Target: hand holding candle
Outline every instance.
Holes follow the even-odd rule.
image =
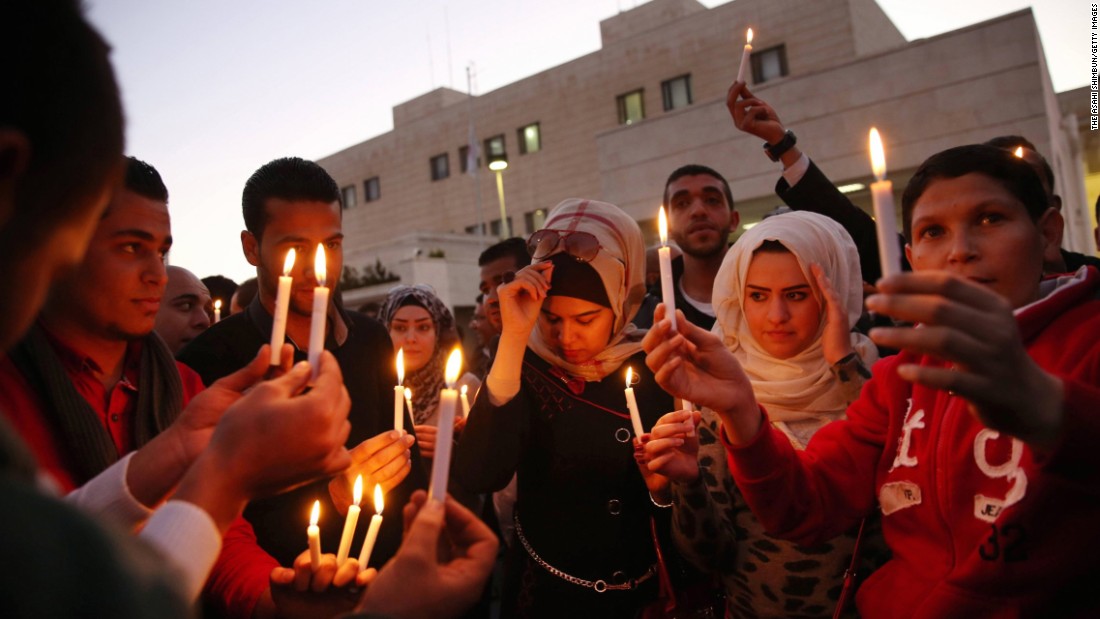
[[[632,368],[628,367],[626,375],[626,385],[625,394],[631,421],[636,437],[640,438],[644,432],[644,428],[642,424],[634,391],[632,385],[634,376],[633,375]]]
[[[318,285],[314,290],[311,326],[308,353],[308,360],[313,372],[312,376],[315,381],[319,370],[319,357],[324,348],[326,332],[326,319],[329,297],[329,288],[325,287],[326,279],[326,262],[323,244],[318,244],[315,256],[315,266],[314,270]]]
[[[440,391],[438,419],[438,429],[429,490],[429,498],[445,502],[448,482],[455,414],[459,392],[453,388],[460,375],[462,359],[461,349],[457,347],[451,353],[446,364],[445,379],[447,387]]]
[[[871,128],[869,138],[872,167],[877,182],[871,184],[871,188],[879,249],[882,277],[888,277],[901,272],[896,215],[891,182],[885,179],[886,175],[885,156],[881,138],[876,128]]]
[[[279,277],[277,292],[275,303],[271,339],[271,356],[270,365],[277,366],[281,363],[281,349],[285,339],[285,335],[292,281],[290,274],[293,268],[296,256],[296,251],[292,247],[288,253],[284,263],[283,275]]]
[[[671,251],[667,244],[668,234],[667,216],[663,204],[659,210],[658,224],[661,246],[658,251],[662,293],[662,301],[665,307],[666,315],[670,322],[672,331],[676,332],[676,323],[675,302],[671,264]]]
[[[402,386],[404,375],[403,348],[398,350],[396,358],[397,384],[394,388],[394,428],[399,432],[403,432],[404,402],[404,389]]]
[[[753,32],[751,28],[748,28],[746,34],[746,43],[743,49],[743,53],[736,81],[745,82],[746,67],[750,64],[750,58],[753,47],[752,49]]]
[[[320,567],[321,554],[318,522],[320,510],[320,503],[318,499],[314,504],[311,513],[310,520],[310,524],[307,530],[308,545],[310,553],[311,569],[315,572]]]
[[[354,486],[353,496],[354,502],[349,507],[337,554],[337,565],[340,566],[347,560],[358,519],[361,511],[359,505],[362,496],[363,484],[362,474],[357,476]]]
[[[366,569],[382,523],[382,513],[384,509],[384,505],[382,489],[380,485],[376,484],[374,492],[374,502],[376,513],[372,516],[366,536],[359,557],[359,561],[360,571],[365,571]]]

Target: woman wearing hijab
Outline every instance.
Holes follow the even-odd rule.
[[[440,390],[446,387],[444,373],[446,359],[459,340],[452,314],[429,286],[419,284],[411,286],[399,286],[392,289],[380,309],[379,316],[389,331],[394,347],[402,350],[405,373],[404,384],[412,393],[410,414],[422,456],[430,460],[434,453]],[[467,373],[461,377],[455,388],[467,387],[470,398],[476,393],[480,383],[473,375]],[[455,418],[456,430],[460,430],[465,421],[459,413]]]
[[[782,430],[795,447],[801,450],[819,428],[841,417],[869,374],[866,369],[878,356],[868,337],[850,330],[862,308],[861,274],[856,246],[842,227],[827,217],[801,210],[768,218],[744,233],[726,255],[715,280],[713,295],[717,319],[714,329],[748,374],[757,400],[767,409],[769,419]],[[665,415],[654,429],[646,450],[651,468],[672,478],[674,536],[680,551],[699,566],[719,573],[726,591],[728,617],[831,617],[855,541],[851,534],[809,549],[766,535],[741,497],[728,470],[717,415],[705,409],[696,436],[687,436],[696,419],[685,411]]]
[[[634,439],[624,391],[628,365],[637,379],[634,386],[643,426],[650,428],[660,415],[672,409],[672,399],[657,386],[645,365],[639,342],[644,333],[630,323],[644,296],[645,259],[642,235],[635,221],[613,204],[571,198],[550,212],[545,228],[532,235],[528,244],[534,262],[498,290],[503,327],[495,361],[473,408],[456,456],[455,479],[468,492],[492,492],[504,487],[515,473],[518,477],[518,494],[514,518],[516,538],[507,561],[503,607],[504,616],[537,617],[587,616],[632,617],[657,595],[657,566],[650,517],[663,515],[652,499],[634,456]]]

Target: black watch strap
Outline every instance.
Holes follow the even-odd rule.
[[[782,139],[774,145],[768,143],[764,143],[763,148],[768,157],[774,162],[779,161],[780,157],[797,144],[797,139],[793,131],[787,130]]]

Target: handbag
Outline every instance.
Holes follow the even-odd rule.
[[[639,619],[718,619],[724,616],[724,599],[719,588],[711,581],[698,582],[677,590],[672,583],[657,532],[655,521],[651,515],[650,520],[651,535],[657,560],[659,591],[658,599],[642,608],[638,615]]]
[[[853,548],[852,558],[850,563],[844,574],[842,589],[833,614],[833,619],[840,619],[850,599],[854,592],[854,586],[858,576],[857,571],[857,567],[860,557],[861,543],[863,539],[866,517],[861,522]]]

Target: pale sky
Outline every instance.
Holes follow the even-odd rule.
[[[160,171],[168,187],[175,243],[170,260],[202,277],[220,273],[240,281],[255,274],[240,252],[240,195],[246,178],[264,162],[291,154],[315,160],[392,129],[392,107],[443,85],[466,91],[465,67],[473,62],[476,71],[475,94],[481,94],[599,49],[599,21],[642,3],[631,0],[424,0],[404,2],[373,0],[86,0],[91,20],[113,46],[112,60],[121,86],[127,118],[127,153],[150,162]],[[1088,0],[877,0],[908,40],[922,39],[1032,6],[1057,92],[1088,84]],[[724,3],[702,0],[708,8]]]

